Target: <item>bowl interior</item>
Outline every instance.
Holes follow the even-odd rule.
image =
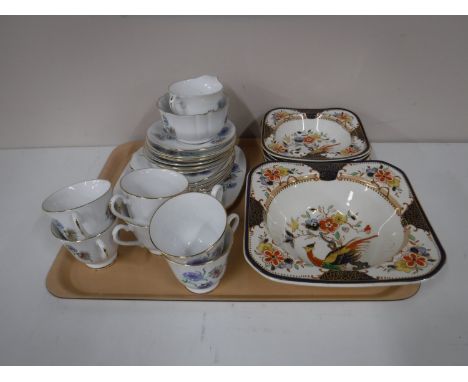
[[[204,75],[199,77],[180,81],[175,83],[171,85],[169,89],[171,93],[179,95],[179,96],[188,97],[207,95],[213,94],[221,91],[223,87],[216,77],[212,76]]]
[[[148,198],[162,198],[171,196],[184,191],[188,186],[188,181],[183,175],[171,170],[151,168],[147,168],[134,171],[128,174],[121,179],[121,189],[132,195]]]
[[[313,119],[305,118],[299,118],[287,121],[281,124],[275,131],[275,141],[280,142],[292,140],[299,143],[309,146],[315,146],[320,147],[329,146],[328,152],[338,152],[351,145],[352,141],[351,134],[339,124],[333,121],[317,118]]]
[[[98,199],[110,190],[111,186],[110,182],[106,180],[93,180],[87,181],[68,186],[57,191],[44,200],[42,207],[46,212],[58,212],[78,208],[94,201]]]
[[[226,227],[227,217],[223,206],[216,199],[209,195],[198,193],[187,193],[171,199],[162,205],[155,213],[150,224],[150,235],[154,245],[161,251],[173,256],[192,256],[204,251],[217,242],[222,236]]]
[[[282,189],[271,199],[266,214],[267,229],[276,244],[291,255],[304,260],[306,264],[332,267],[338,265],[353,269],[362,269],[389,261],[400,251],[406,241],[405,231],[400,218],[395,209],[384,197],[364,185],[348,181],[314,181],[310,180],[293,184]]]

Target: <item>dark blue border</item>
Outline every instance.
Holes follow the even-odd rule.
[[[268,164],[280,164],[282,163],[300,165],[306,165],[320,172],[317,168],[328,165],[330,163],[314,163],[292,162],[275,161],[269,162],[264,162],[257,165],[250,170],[247,177],[245,200],[244,255],[249,264],[257,270],[263,275],[276,279],[298,283],[309,284],[374,284],[386,283],[387,284],[407,282],[409,283],[426,280],[434,276],[444,265],[446,261],[446,253],[432,227],[422,207],[406,174],[398,167],[387,162],[379,160],[368,160],[351,162],[346,161],[334,162],[334,165],[344,164],[343,166],[348,164],[371,163],[379,163],[387,165],[401,173],[408,185],[414,199],[413,203],[417,203],[417,206],[423,218],[426,222],[440,254],[440,262],[432,271],[425,275],[406,278],[386,280],[344,280],[340,281],[307,279],[299,279],[292,277],[278,275],[271,273],[258,265],[250,255],[248,245],[249,216],[248,211],[249,211],[251,180],[253,173],[261,166]]]

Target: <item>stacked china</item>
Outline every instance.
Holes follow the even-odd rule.
[[[148,129],[145,144],[142,154],[152,167],[174,170],[182,174],[188,179],[190,191],[208,192],[216,184],[223,182],[230,175],[235,159],[236,129],[233,123],[227,119],[229,104],[228,98],[223,92],[223,87],[216,77],[205,75],[200,77],[176,82],[169,87],[169,91],[158,100],[158,107],[162,119],[154,124]]]
[[[205,193],[191,192],[174,197],[162,205],[155,213],[150,221],[149,234],[152,242],[166,260],[175,276],[188,290],[194,293],[208,293],[217,287],[225,272],[228,258],[233,242],[233,235],[239,223],[239,216],[234,213],[228,215],[221,202],[222,198],[222,188],[219,192],[215,189],[210,195]]]
[[[49,217],[52,235],[63,244],[66,249],[79,261],[91,268],[97,269],[105,267],[113,263],[117,256],[117,245],[112,238],[112,231],[116,224],[116,219],[109,209],[109,204],[112,194],[112,186],[110,181],[98,179],[96,180],[84,181],[61,189],[52,194],[43,201],[42,208]]]

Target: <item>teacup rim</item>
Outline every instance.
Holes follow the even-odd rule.
[[[100,199],[106,195],[112,188],[112,184],[109,180],[103,179],[92,179],[90,180],[85,180],[68,185],[61,188],[55,191],[44,199],[41,205],[42,210],[47,213],[59,213],[69,211],[73,211],[90,204]],[[59,210],[50,210],[45,208],[44,204],[53,197],[60,192],[70,187],[76,186],[83,183],[90,182],[95,182],[97,181],[106,183],[108,187],[106,191],[101,195],[93,200],[72,208],[70,208]]]
[[[190,192],[178,195],[164,203],[163,205],[154,212],[150,220],[149,227],[148,225],[149,231],[149,236],[150,240],[154,247],[164,255],[180,258],[190,258],[199,255],[212,249],[224,236],[228,227],[228,215],[226,210],[221,202],[212,195],[200,192]],[[158,212],[163,206],[177,198],[179,198],[184,195],[188,195],[189,194],[197,194],[209,197],[215,200],[221,206],[224,213],[225,221],[225,225],[223,230],[219,237],[215,241],[202,251],[201,251],[189,256],[178,256],[169,254],[160,249],[154,242],[151,233],[151,226],[155,217]]]
[[[150,167],[152,168],[144,168],[132,171],[127,174],[120,179],[119,183],[121,190],[127,194],[137,198],[150,200],[154,200],[172,198],[183,194],[187,191],[189,187],[189,183],[187,178],[182,174],[176,171],[168,169],[156,168]],[[159,172],[168,172],[173,173],[178,175],[176,176],[182,176],[186,184],[183,190],[176,193],[170,194],[163,196],[155,197],[151,197],[139,195],[130,192],[123,186],[122,181],[128,176],[135,173],[149,170],[153,172],[155,170]]]
[[[224,245],[223,248],[221,255],[200,264],[195,265],[191,264],[182,264],[168,258],[166,253],[160,251],[165,260],[173,264],[184,267],[195,267],[204,266],[207,264],[209,264],[219,260],[221,258],[225,256],[229,255],[230,252],[232,248],[234,241],[234,233],[231,229],[226,227],[226,228],[224,232],[225,234],[228,229],[232,231],[231,232],[232,237],[226,249]],[[178,257],[181,258],[189,258],[193,256],[189,256],[187,257]]]
[[[163,107],[162,103],[165,98],[169,99],[171,93],[167,92],[165,94],[158,98],[156,105],[160,113],[169,114],[178,118],[189,118],[207,116],[207,115],[216,113],[229,107],[229,98],[223,91],[223,96],[222,98],[225,102],[224,106],[219,108],[215,110],[211,110],[204,113],[192,115],[182,115],[176,114],[169,108],[171,107],[167,108]]]
[[[168,88],[169,93],[175,94],[179,97],[184,98],[189,98],[201,96],[205,96],[215,94],[223,91],[224,88],[222,84],[219,80],[217,76],[206,74],[204,74],[199,76],[177,81],[174,82],[169,85]],[[183,84],[190,82],[191,82],[202,79],[203,78],[208,78],[213,79],[216,81],[218,89],[210,93],[195,95],[184,96],[179,94],[174,88],[176,85]]]

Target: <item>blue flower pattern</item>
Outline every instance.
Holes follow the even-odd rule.
[[[211,287],[216,284],[216,280],[220,278],[224,272],[224,264],[220,264],[207,273],[203,267],[202,271],[189,271],[182,274],[183,277],[182,282],[190,288],[195,289],[206,289]]]
[[[225,192],[227,189],[231,189],[235,187],[236,187],[237,183],[236,177],[237,178],[241,170],[239,165],[238,163],[234,163],[230,175],[222,184]]]

